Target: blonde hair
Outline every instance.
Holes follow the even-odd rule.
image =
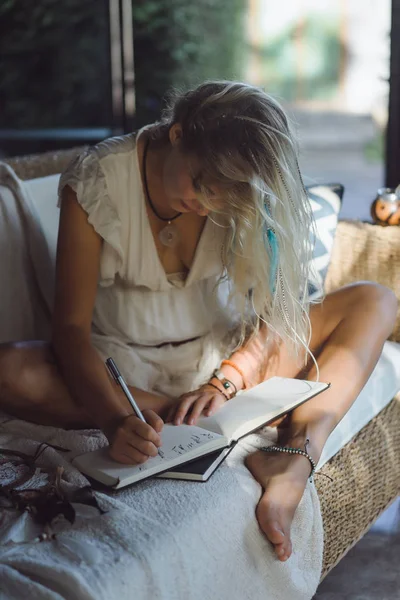
[[[256,335],[262,322],[266,323],[270,332],[288,344],[293,354],[298,356],[301,347],[309,352],[310,336],[308,279],[312,248],[313,217],[310,202],[299,170],[297,145],[288,120],[281,106],[261,89],[241,82],[221,81],[208,81],[189,91],[173,94],[153,134],[153,140],[165,139],[172,124],[179,123],[182,128],[182,151],[197,158],[202,168],[198,181],[202,204],[212,211],[210,216],[226,229],[225,243],[221,252],[226,275],[233,284],[233,294],[241,315],[242,324],[239,345]],[[209,192],[210,181],[223,190],[224,206],[218,208]]]

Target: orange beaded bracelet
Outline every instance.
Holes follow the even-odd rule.
[[[246,379],[243,372],[233,361],[229,360],[224,360],[221,362],[221,366],[225,365],[230,366],[233,368],[241,375],[243,382],[244,389],[246,389],[247,388]]]

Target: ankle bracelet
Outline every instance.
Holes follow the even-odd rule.
[[[311,471],[309,476],[309,480],[312,481],[313,476],[316,470],[316,464],[313,458],[304,450],[298,448],[284,447],[278,446],[272,445],[274,446],[262,447],[261,450],[265,452],[278,452],[291,454],[295,455],[295,454],[304,456],[308,459],[311,465]],[[310,440],[306,439],[305,448],[306,448]]]

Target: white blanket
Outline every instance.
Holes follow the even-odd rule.
[[[159,600],[233,600],[309,600],[317,589],[322,565],[323,533],[318,497],[314,485],[309,483],[294,518],[292,529],[293,555],[285,564],[278,561],[255,519],[255,509],[262,490],[243,464],[243,458],[250,450],[270,442],[273,431],[267,429],[263,434],[248,436],[233,452],[207,483],[160,480],[150,480],[113,494],[96,493],[99,501],[107,513],[101,516],[95,509],[80,506],[78,518],[72,526],[67,522],[59,523],[57,540],[38,543],[32,542],[39,531],[27,514],[4,511],[0,521],[0,599],[70,600]],[[39,441],[45,441],[71,449],[74,454],[96,448],[106,442],[99,430],[70,431],[34,425],[4,416],[0,420],[0,447],[17,449],[33,454]],[[34,212],[20,184],[9,168],[0,164],[0,181],[12,190],[18,203],[4,207],[4,211],[14,211],[14,220],[22,213],[28,221],[28,251],[33,260],[33,273],[44,297],[50,297],[51,291],[42,288],[42,282],[52,280],[43,276],[44,258],[37,265],[38,248],[31,246],[39,231]],[[42,466],[61,465],[65,468],[64,477],[69,485],[85,485],[88,481],[70,465],[64,454],[48,448],[39,460]],[[15,270],[12,280],[0,281],[0,289],[13,293],[12,285],[20,285],[28,275]],[[22,229],[3,228],[0,222],[0,237],[3,241]],[[14,309],[18,315],[18,294],[14,298]],[[18,245],[22,240],[8,239],[10,244]],[[0,310],[0,321],[9,317]]]
[[[60,532],[56,541],[37,543],[32,542],[39,530],[31,524],[29,515],[5,512],[0,528],[0,563],[1,599],[18,600],[22,598],[88,600],[126,600],[130,599],[153,600],[257,599],[268,600],[310,599],[318,586],[322,555],[322,525],[317,494],[314,485],[309,483],[295,516],[292,529],[294,553],[286,563],[280,563],[275,557],[270,545],[258,527],[254,512],[261,490],[243,463],[244,454],[265,442],[271,443],[271,429],[262,434],[250,436],[235,449],[228,459],[206,483],[165,480],[150,480],[113,494],[97,493],[98,501],[107,513],[101,516],[96,509],[78,506],[80,516],[72,526],[64,520],[57,528]],[[96,448],[105,443],[105,438],[97,430],[67,431],[4,418],[4,424],[0,424],[0,446],[16,449],[33,454],[39,440],[74,449],[74,453]],[[50,448],[45,451],[39,465],[65,466],[65,479],[72,485],[85,485],[88,481],[58,452]]]

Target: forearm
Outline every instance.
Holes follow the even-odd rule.
[[[242,347],[238,349],[229,357],[229,361],[235,364],[243,374],[244,378],[240,375],[239,371],[230,365],[224,364],[221,369],[227,379],[231,380],[240,391],[245,387],[252,387],[264,381],[268,361],[271,350],[271,344],[268,343],[267,336],[267,328],[262,324],[256,336],[250,342],[246,342]]]
[[[100,429],[105,429],[111,422],[128,416],[129,412],[122,402],[113,384],[99,355],[86,336],[80,331],[75,328],[69,328],[64,330],[57,335],[53,335],[52,346],[65,382],[73,399],[84,409]]]

